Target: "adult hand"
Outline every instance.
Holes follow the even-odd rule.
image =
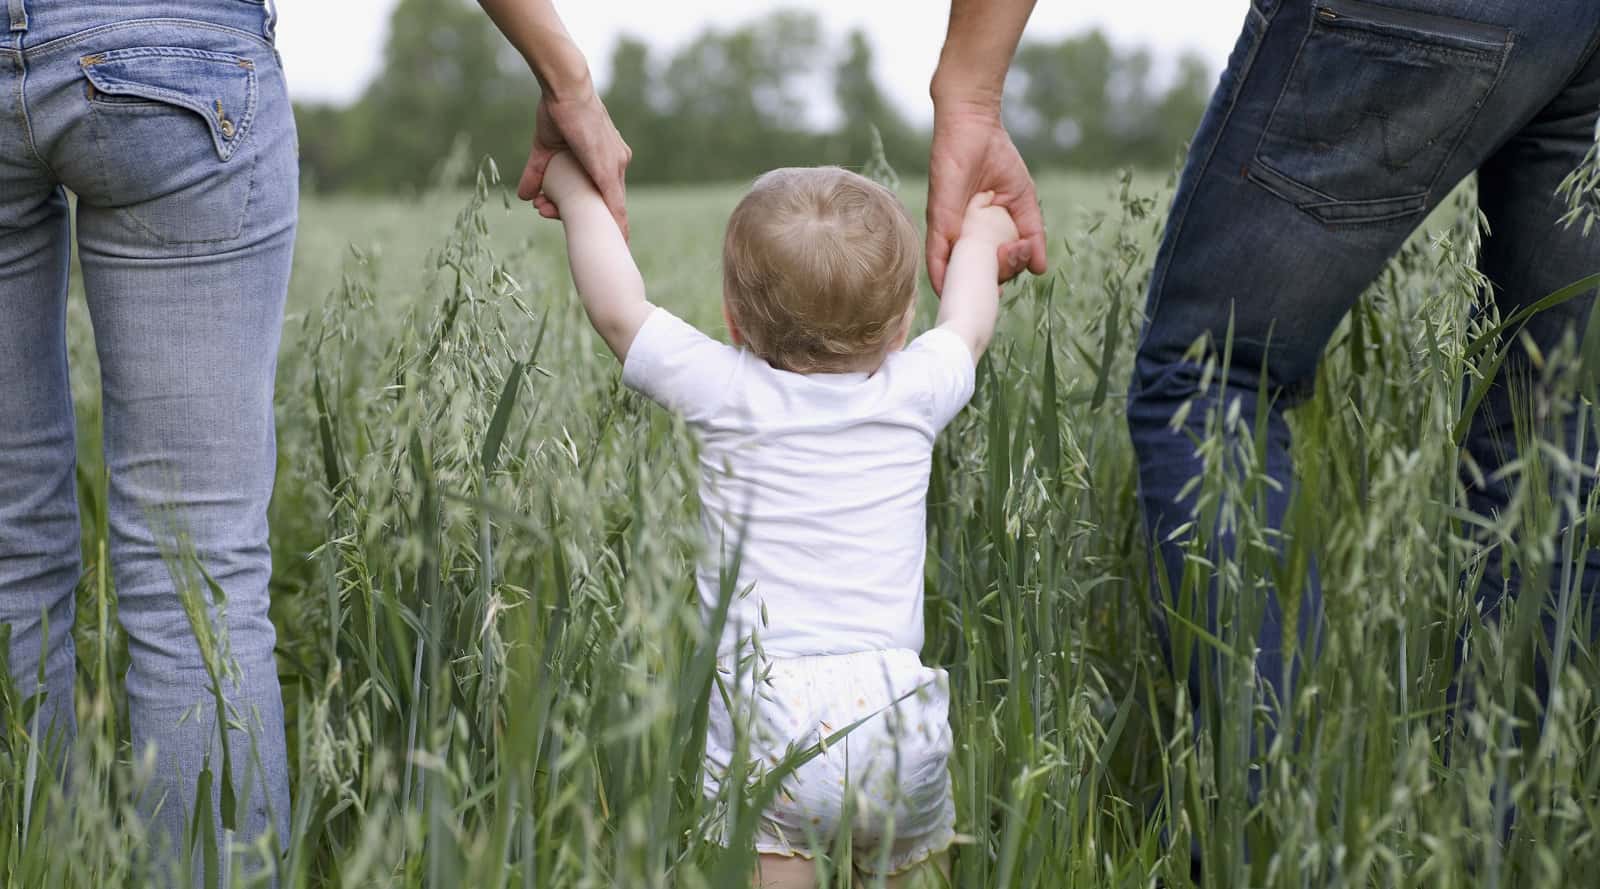
[[[562,151],[570,151],[595,184],[625,237],[628,233],[625,194],[625,172],[633,153],[623,140],[598,96],[590,89],[572,98],[556,98],[547,93],[541,96],[537,111],[534,142],[517,190],[518,197],[532,202],[543,217],[559,219],[559,209],[542,192],[545,173],[552,158]]]
[[[1018,238],[998,247],[1000,282],[1012,279],[1025,268],[1039,275],[1047,270],[1044,227],[1033,180],[1001,122],[998,107],[940,104],[936,102],[934,128],[929,170],[929,195],[927,205],[927,259],[930,279],[936,293],[942,292],[946,268],[954,242],[961,233],[963,218],[974,194],[994,192],[993,204],[1005,208],[1017,226]]]

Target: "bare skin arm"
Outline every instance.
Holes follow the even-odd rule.
[[[543,217],[559,218],[557,207],[543,193],[544,174],[551,159],[560,151],[571,151],[595,184],[625,238],[627,231],[625,200],[625,171],[632,153],[614,126],[596,91],[584,56],[567,33],[551,0],[479,0],[481,6],[529,65],[541,87],[534,142],[518,187],[518,197],[533,202]]]
[[[1018,240],[1018,230],[1007,211],[995,203],[993,192],[980,192],[967,205],[959,238],[952,249],[936,325],[954,333],[963,340],[971,351],[974,362],[981,358],[992,338],[997,321],[999,289],[996,283],[1001,271],[998,265],[999,249]]]
[[[558,206],[565,230],[571,274],[590,322],[619,360],[624,360],[637,333],[654,308],[647,300],[643,281],[620,230],[595,185],[571,153],[560,152],[550,161],[544,187],[549,200]]]
[[[930,89],[936,111],[929,174],[927,261],[934,290],[943,294],[946,272],[969,200],[979,192],[994,191],[994,204],[1007,210],[1018,228],[1018,238],[1000,246],[997,255],[998,277],[1006,281],[1026,268],[1039,275],[1047,269],[1043,223],[1032,178],[1001,122],[1000,110],[1005,77],[1035,0],[952,0],[947,38]]]

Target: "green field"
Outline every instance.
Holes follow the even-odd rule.
[[[1166,197],[1164,175],[1124,182],[1048,176],[1041,184],[1051,235],[1052,273],[1008,289],[1001,332],[980,370],[977,396],[939,442],[930,497],[925,661],[950,671],[958,822],[955,886],[1188,887],[1190,839],[1206,852],[1208,887],[1593,887],[1600,869],[1599,669],[1591,653],[1562,656],[1549,717],[1535,719],[1529,689],[1540,607],[1571,604],[1560,581],[1549,601],[1530,595],[1496,627],[1473,620],[1466,583],[1491,545],[1533,577],[1553,576],[1590,541],[1561,517],[1576,514],[1577,466],[1531,444],[1514,471],[1526,495],[1494,522],[1467,517],[1457,471],[1462,377],[1491,369],[1502,349],[1471,347],[1495,319],[1473,319],[1475,222],[1468,198],[1455,199],[1401,255],[1331,345],[1315,399],[1295,413],[1301,498],[1281,539],[1262,528],[1250,417],[1213,416],[1199,492],[1242,542],[1235,558],[1195,563],[1192,580],[1214,581],[1239,604],[1218,639],[1176,627],[1177,643],[1222,652],[1226,680],[1199,704],[1218,714],[1195,743],[1187,691],[1169,678],[1156,646],[1122,397]],[[700,632],[691,573],[697,539],[691,438],[660,410],[620,388],[618,367],[586,324],[567,279],[559,230],[490,188],[404,200],[306,198],[279,378],[280,473],[274,506],[275,608],[296,800],[285,887],[718,887],[747,885],[750,855],[705,842],[697,763],[714,641]],[[91,509],[80,625],[80,791],[72,808],[32,767],[18,726],[0,747],[0,874],[8,887],[138,885],[140,836],[126,814],[135,772],[115,676],[126,664],[115,629],[104,633],[98,528]],[[1262,580],[1278,583],[1292,608],[1311,558],[1321,567],[1329,616],[1324,651],[1285,710],[1284,742],[1265,753],[1265,789],[1254,805],[1245,789],[1252,705],[1241,625],[1258,613]],[[633,245],[653,300],[717,330],[721,223],[740,192],[731,188],[635,190],[631,202]],[[1530,441],[1567,411],[1591,412],[1586,378],[1555,354],[1528,398]],[[99,489],[92,367],[80,299],[74,296],[74,346],[85,442],[84,496]],[[1446,722],[1444,688],[1459,676],[1478,689],[1472,716]],[[847,860],[823,858],[826,879],[849,886]],[[1462,624],[1472,635],[1466,659],[1451,656]],[[903,194],[919,216],[921,193],[909,182]]]

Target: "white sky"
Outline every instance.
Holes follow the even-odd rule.
[[[646,39],[664,53],[682,44],[709,25],[728,27],[777,8],[814,9],[833,37],[861,26],[875,45],[878,81],[910,116],[924,120],[931,116],[926,90],[944,34],[948,3],[935,0],[703,0],[555,0],[570,32],[588,57],[598,82],[607,79],[610,53],[618,37],[625,34]],[[377,72],[389,14],[397,0],[276,0],[279,12],[278,42],[294,97],[344,102],[355,98]],[[1167,59],[1183,48],[1198,50],[1218,72],[1239,33],[1250,0],[1039,0],[1026,33],[1039,38],[1055,37],[1099,26],[1119,45],[1144,45]]]

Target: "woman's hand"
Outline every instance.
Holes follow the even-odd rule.
[[[534,143],[518,186],[518,196],[533,203],[543,217],[559,219],[559,210],[544,192],[545,175],[552,158],[564,151],[569,151],[593,182],[626,238],[628,231],[624,173],[633,153],[617,131],[601,101],[591,88],[575,98],[557,98],[547,95],[541,96],[537,112]]]
[[[551,0],[479,0],[481,5],[530,66],[541,87],[533,144],[518,186],[518,197],[532,202],[543,217],[560,218],[556,205],[542,194],[547,167],[557,153],[569,150],[596,186],[625,239],[628,229],[625,204],[625,172],[632,153],[614,126],[594,87],[585,57],[565,29]]]

